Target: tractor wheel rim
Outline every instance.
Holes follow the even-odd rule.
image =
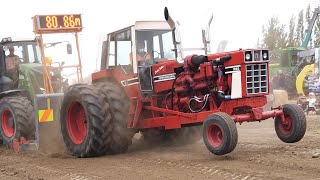
[[[2,122],[2,129],[4,133],[4,135],[8,137],[9,138],[10,138],[14,135],[15,129],[14,119],[10,110],[9,109],[5,109],[2,113],[1,117],[2,119],[1,124]]]
[[[282,134],[287,135],[291,133],[293,128],[293,121],[290,115],[286,114],[284,114],[285,118],[285,122],[282,122],[281,118],[278,122],[278,125],[279,129]]]
[[[72,102],[69,107],[67,113],[67,129],[70,137],[74,144],[80,144],[85,140],[87,131],[87,125],[86,120],[85,111],[82,105],[78,102]]]
[[[216,124],[211,124],[207,129],[207,134],[208,140],[211,145],[216,148],[220,147],[223,143],[224,137],[223,132],[220,126]]]

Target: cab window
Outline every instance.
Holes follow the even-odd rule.
[[[132,44],[131,39],[131,31],[132,30],[128,29],[123,31],[110,34],[109,36],[108,57],[108,67],[119,66],[120,66],[123,71],[127,74],[133,73],[132,72],[132,66],[130,62],[131,48]]]

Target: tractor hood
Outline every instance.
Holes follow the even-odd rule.
[[[43,85],[43,79],[42,64],[38,63],[30,63],[26,64],[20,64],[19,67],[19,88],[29,91],[31,96],[34,97],[34,94],[41,94],[44,92],[41,90],[44,86]]]

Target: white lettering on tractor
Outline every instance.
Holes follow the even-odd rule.
[[[155,75],[159,72],[164,68],[164,66],[160,66],[155,72]]]

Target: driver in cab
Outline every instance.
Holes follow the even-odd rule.
[[[149,53],[145,51],[145,43],[143,42],[139,42],[138,41],[137,46],[136,58],[138,62],[138,66],[146,66],[144,65],[152,64],[153,61]],[[133,64],[132,53],[130,53],[130,61],[131,65]]]
[[[10,51],[9,55],[6,56],[6,68],[7,76],[13,80],[13,81],[17,81],[15,80],[18,79],[18,74],[17,69],[18,71],[18,65],[20,61],[18,56],[14,54],[14,47],[9,47],[9,53]]]

